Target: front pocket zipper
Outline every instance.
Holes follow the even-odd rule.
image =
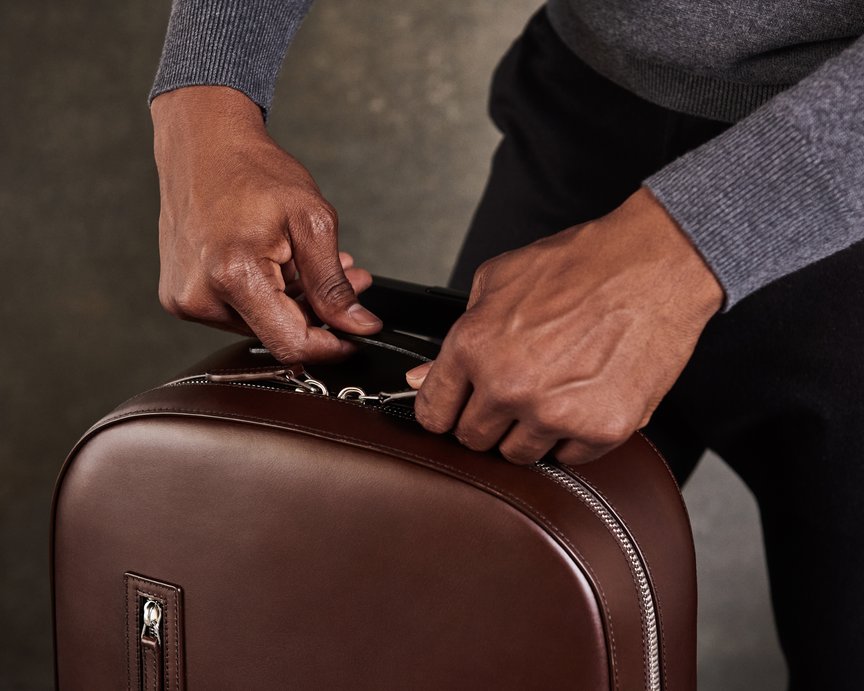
[[[162,651],[162,604],[152,599],[146,599],[143,604],[141,615],[143,624],[139,641],[139,652],[140,650],[142,691],[163,691],[163,675],[164,665]]]
[[[148,578],[128,571],[124,576],[126,588],[126,624],[128,689],[136,691],[185,691],[183,622],[182,615],[182,592],[178,586]]]

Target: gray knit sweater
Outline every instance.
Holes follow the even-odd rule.
[[[548,11],[555,30],[579,57],[603,75],[648,100],[677,111],[735,123],[727,132],[675,161],[644,181],[694,242],[726,290],[726,309],[762,286],[864,239],[864,38],[864,3],[856,0],[664,0],[549,0]],[[188,85],[215,84],[238,88],[267,111],[285,52],[313,0],[174,0],[163,53],[151,96]]]

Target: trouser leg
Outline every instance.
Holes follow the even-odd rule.
[[[776,623],[789,668],[791,689],[853,690],[864,686],[864,499],[864,245],[859,244],[761,290],[710,324],[689,364],[666,400],[683,413],[681,419],[740,475],[754,493],[760,508]]]
[[[864,681],[864,468],[864,245],[858,245],[766,288],[710,322],[689,365],[653,417],[648,429],[681,480],[686,477],[706,446],[716,450],[748,484],[760,505],[779,637],[789,664],[791,689],[858,689]],[[498,67],[489,109],[504,137],[495,155],[489,181],[453,273],[452,286],[468,289],[474,270],[484,260],[564,228],[606,214],[637,188],[640,181],[676,156],[718,134],[726,125],[668,111],[639,99],[591,72],[557,39],[542,14],[535,18]]]

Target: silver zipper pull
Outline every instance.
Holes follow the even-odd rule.
[[[142,642],[145,642],[147,638],[154,640],[158,643],[161,643],[161,628],[162,608],[160,603],[149,598],[144,604],[142,613],[143,625],[141,635]]]
[[[144,691],[163,691],[164,665],[161,635],[163,610],[161,603],[153,599],[148,598],[144,603],[142,610],[143,625],[139,643],[139,670],[140,688]]]
[[[418,390],[409,390],[394,392],[380,392],[377,394],[367,394],[362,388],[350,386],[342,389],[337,395],[338,399],[359,401],[363,403],[372,402],[382,405],[386,405],[394,401],[410,399],[416,398]]]
[[[217,382],[244,382],[277,380],[281,377],[288,378],[293,378],[296,376],[291,368],[281,368],[279,369],[237,373],[224,373],[222,374],[210,373],[205,374],[208,381]]]
[[[410,389],[412,390],[407,390],[395,392],[380,392],[377,397],[379,401],[382,405],[386,405],[394,401],[402,400],[415,399],[418,394],[418,390]]]
[[[208,381],[216,383],[274,382],[284,385],[291,385],[295,387],[295,391],[328,395],[325,386],[318,381],[311,378],[302,369],[297,376],[293,368],[280,368],[278,369],[236,373],[207,373],[205,376]],[[303,379],[297,378],[302,375]]]

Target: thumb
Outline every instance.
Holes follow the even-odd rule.
[[[434,361],[423,364],[410,370],[406,374],[406,380],[410,387],[416,390],[420,388],[425,380],[428,373],[434,363]]]
[[[342,267],[337,246],[337,224],[335,212],[328,206],[322,206],[316,210],[297,213],[289,223],[289,233],[295,262],[306,299],[314,311],[325,323],[350,333],[369,334],[380,330],[382,323],[380,319],[361,305]]]

